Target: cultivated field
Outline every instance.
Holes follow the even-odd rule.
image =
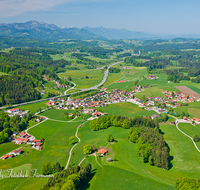
[[[193,95],[198,98],[200,98],[200,94],[199,94],[196,92],[185,86],[175,86],[176,88],[182,92],[187,93],[185,94]]]

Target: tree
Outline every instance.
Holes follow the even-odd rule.
[[[73,175],[69,175],[67,178],[67,180],[72,180],[75,185],[76,189],[79,185],[80,180],[80,176],[77,174],[72,174]]]
[[[199,142],[200,140],[199,136],[197,135],[196,134],[193,138],[194,142]]]
[[[54,173],[55,169],[55,166],[52,164],[48,162],[44,164],[43,163],[42,170],[42,174],[44,175],[48,175]]]
[[[138,131],[136,131],[132,132],[132,134],[130,136],[129,140],[134,143],[136,143],[137,139],[138,141],[139,136],[137,132]]]
[[[112,134],[109,134],[107,140],[109,142],[113,142],[114,140],[114,138]]]
[[[62,190],[76,190],[76,188],[74,182],[71,180],[69,180],[65,183],[64,183],[61,189]]]
[[[71,136],[69,139],[69,143],[72,144],[74,144],[78,142],[78,140],[75,136]]]
[[[56,172],[60,172],[62,169],[61,165],[59,164],[61,163],[56,162],[55,166],[55,170]]]
[[[84,146],[83,153],[87,155],[92,153],[92,148],[90,144],[88,144]]]

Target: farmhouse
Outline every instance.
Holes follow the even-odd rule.
[[[21,111],[18,109],[20,108],[13,108],[15,109],[11,109],[6,112],[12,114],[13,114],[13,113]]]
[[[103,156],[109,151],[103,148],[102,148],[98,150],[98,154],[102,154],[100,155]]]
[[[12,151],[12,154],[14,154],[14,156],[22,154],[23,150],[22,152],[22,149],[20,149]]]
[[[146,77],[148,78],[146,79],[150,79],[154,80],[158,78],[158,77],[155,76],[157,75],[150,75]]]

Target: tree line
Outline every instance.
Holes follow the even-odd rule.
[[[181,177],[181,178],[177,180],[175,185],[176,189],[181,190],[199,190],[200,188],[200,179],[197,180],[188,178],[186,177]]]
[[[20,132],[26,129],[28,125],[29,121],[30,120],[31,120],[34,115],[33,113],[28,113],[28,114],[23,116],[22,119],[18,114],[17,116],[9,117],[7,113],[3,112],[0,112],[0,144],[8,141],[10,136],[14,131],[19,132]]]
[[[71,189],[69,190],[81,189],[87,181],[88,181],[91,174],[92,168],[91,164],[88,164],[84,167],[78,166],[69,168],[55,175],[53,176],[55,177],[50,177],[47,182],[43,187],[41,190],[50,190],[48,189],[62,190]]]

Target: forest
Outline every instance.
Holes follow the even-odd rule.
[[[45,184],[41,190],[57,189],[64,190],[68,189],[70,190],[77,189],[81,189],[87,181],[88,181],[92,171],[92,167],[91,164],[87,164],[85,167],[75,166],[77,167],[72,167],[68,169],[66,169],[59,173],[49,178],[47,183]]]
[[[3,112],[0,112],[0,144],[4,142],[7,142],[10,136],[14,131],[19,132],[20,132],[26,129],[28,125],[30,119],[31,120],[33,118],[34,114],[32,113],[28,113],[28,114],[23,116],[22,119],[18,114],[17,116],[9,117],[7,113]]]
[[[28,101],[40,99],[41,97],[40,93],[36,89],[36,87],[42,87],[43,82],[43,75],[44,75],[51,79],[59,81],[61,84],[65,84],[69,85],[69,82],[58,77],[56,72],[63,71],[63,68],[67,65],[71,65],[71,63],[63,59],[55,61],[46,53],[54,54],[59,52],[56,50],[48,50],[28,48],[22,49],[24,48],[18,48],[20,49],[11,50],[11,52],[9,53],[0,52],[0,71],[9,74],[0,76],[1,83],[0,84],[0,106],[11,104],[19,103]],[[43,55],[38,54],[39,52]]]
[[[200,186],[200,180],[190,179],[186,177],[183,177],[177,180],[175,185],[176,189],[181,190],[189,190],[187,189],[194,190],[199,190]]]

